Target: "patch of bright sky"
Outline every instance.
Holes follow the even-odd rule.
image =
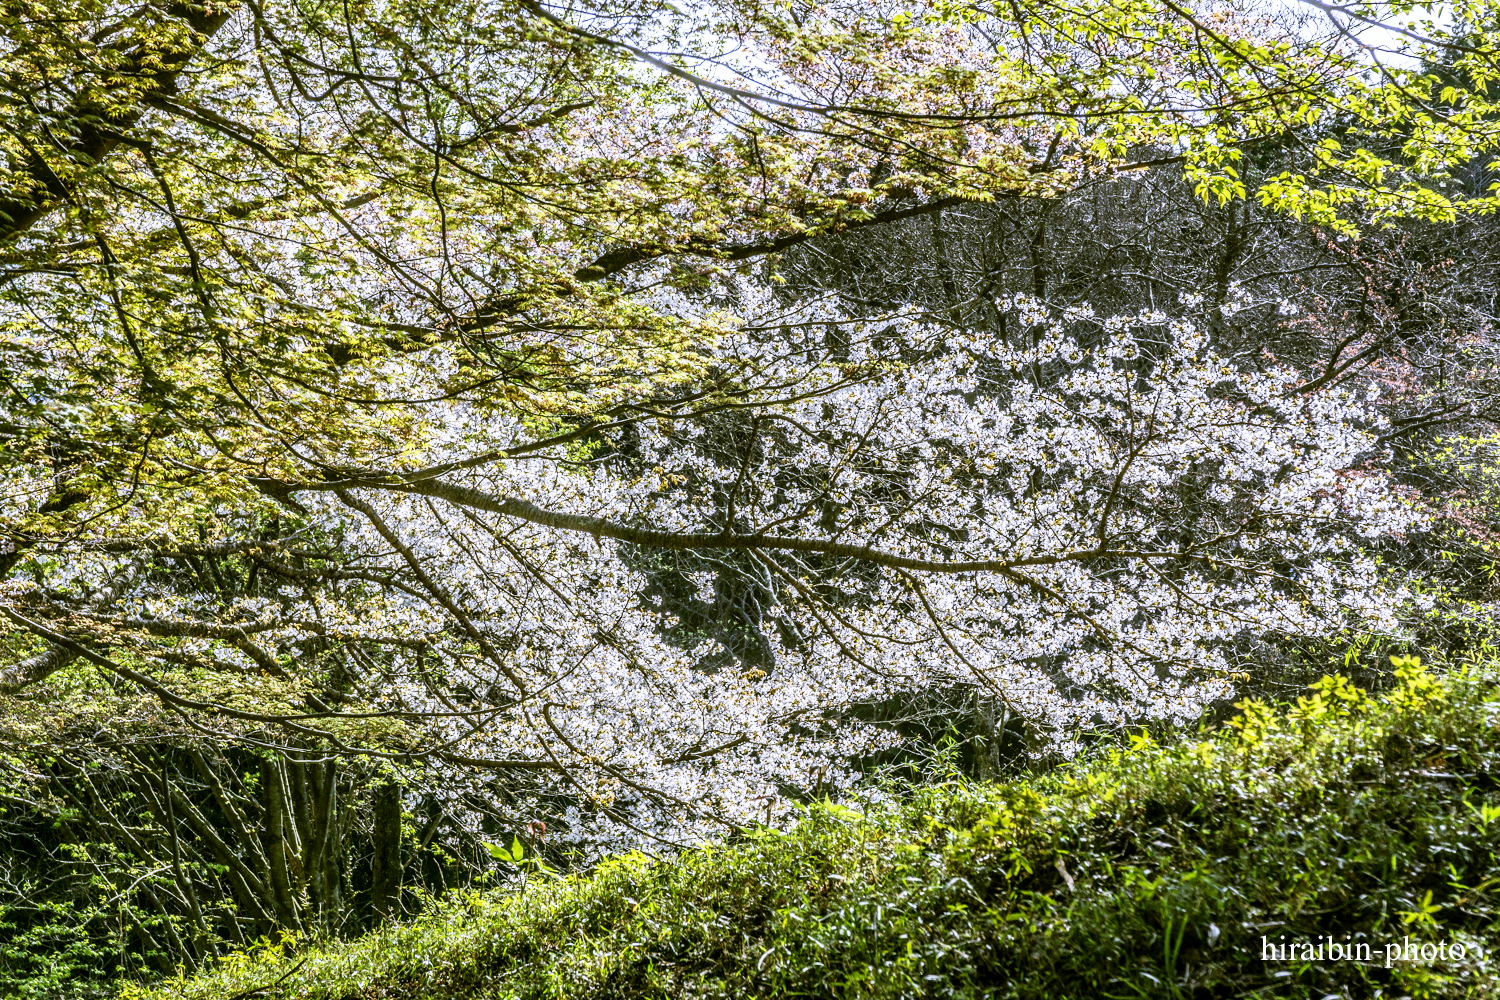
[[[1313,21],[1333,27],[1363,49],[1371,62],[1390,70],[1409,70],[1419,67],[1423,48],[1432,48],[1432,40],[1451,28],[1453,23],[1452,10],[1448,4],[1436,4],[1426,7],[1418,6],[1403,14],[1392,9],[1393,5],[1378,3],[1341,4],[1318,0],[1271,0],[1276,4],[1314,15]]]

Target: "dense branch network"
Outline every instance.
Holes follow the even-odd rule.
[[[688,15],[630,5],[586,14],[508,0],[386,4],[377,25],[350,11],[276,4],[80,7],[72,19],[7,7],[6,89],[19,98],[5,134],[0,435],[5,474],[3,607],[12,625],[0,690],[18,696],[97,669],[164,705],[187,733],[228,745],[513,773],[529,803],[567,801],[560,829],[685,838],[709,823],[742,823],[761,800],[815,772],[842,786],[900,737],[859,714],[941,688],[976,692],[1030,725],[1035,747],[1072,748],[1080,730],[1144,719],[1184,722],[1230,694],[1251,637],[1328,636],[1348,627],[1393,632],[1402,595],[1370,553],[1413,523],[1402,496],[1370,466],[1393,434],[1477,409],[1445,401],[1388,427],[1350,378],[1391,351],[1392,337],[1342,336],[1320,375],[1228,358],[1218,341],[1240,302],[1223,267],[1210,292],[1151,308],[1105,316],[1046,307],[1045,226],[1030,243],[1032,299],[1004,293],[998,264],[964,298],[948,270],[941,307],[918,307],[909,289],[866,300],[788,281],[788,261],[900,232],[930,231],[932,267],[948,268],[944,229],[961,209],[1005,229],[1014,214],[1155,166],[1185,177],[1205,212],[1250,198],[1341,232],[1354,214],[1453,218],[1491,203],[1444,185],[1444,163],[1494,148],[1480,35],[1454,65],[1476,86],[1434,118],[1428,77],[1392,71],[1365,82],[1358,47],[1219,5],[1027,5],[890,17],[835,4],[791,16],[725,0]],[[1318,115],[1413,131],[1403,163],[1329,142]],[[1298,169],[1247,184],[1244,158],[1283,150]],[[732,39],[741,57],[686,57],[682,44]],[[455,776],[452,807],[482,779]]]

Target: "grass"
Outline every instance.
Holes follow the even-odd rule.
[[[346,943],[263,946],[198,977],[126,989],[129,1000],[455,1000],[472,998],[947,997],[1043,998],[1150,997],[1479,997],[1500,995],[1500,972],[1492,962],[1500,884],[1500,801],[1494,768],[1500,751],[1500,695],[1489,672],[1469,671],[1437,679],[1405,660],[1389,693],[1372,698],[1340,678],[1327,678],[1293,707],[1247,703],[1233,725],[1201,739],[1160,746],[1143,736],[1045,778],[990,785],[957,779],[910,790],[887,805],[859,812],[830,802],[812,806],[792,832],[755,831],[738,843],[691,852],[668,864],[637,855],[615,858],[591,873],[505,895],[471,895],[440,901],[421,919]],[[1367,961],[1262,961],[1263,938],[1270,943],[1370,945]],[[1386,944],[1464,945],[1464,959],[1386,963]]]

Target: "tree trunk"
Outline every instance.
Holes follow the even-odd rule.
[[[284,777],[284,761],[277,755],[262,761],[261,774],[266,811],[265,824],[265,854],[268,864],[273,910],[279,925],[296,930],[302,929],[298,899],[298,886],[294,883],[290,866],[293,859],[292,849],[288,839],[291,825],[288,819]]]
[[[400,915],[401,863],[401,788],[393,778],[388,778],[375,791],[373,806],[371,901],[372,918],[374,922],[386,922]]]

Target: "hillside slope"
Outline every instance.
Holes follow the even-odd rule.
[[[793,997],[1457,997],[1500,995],[1500,977],[1488,951],[1500,941],[1500,795],[1494,775],[1500,751],[1500,695],[1489,672],[1472,671],[1438,680],[1406,661],[1391,692],[1374,699],[1334,677],[1283,711],[1251,703],[1231,727],[1199,741],[1160,747],[1144,739],[1047,778],[990,786],[955,779],[861,813],[836,805],[813,806],[792,833],[753,832],[740,843],[693,852],[670,864],[635,856],[614,859],[586,878],[534,882],[524,894],[449,900],[416,922],[344,944],[239,956],[210,975],[127,991],[134,1000],[516,998]],[[1295,944],[1295,958],[1263,960],[1265,946]],[[1392,944],[1414,946],[1411,960],[1387,959]],[[1440,956],[1422,960],[1423,942]]]

